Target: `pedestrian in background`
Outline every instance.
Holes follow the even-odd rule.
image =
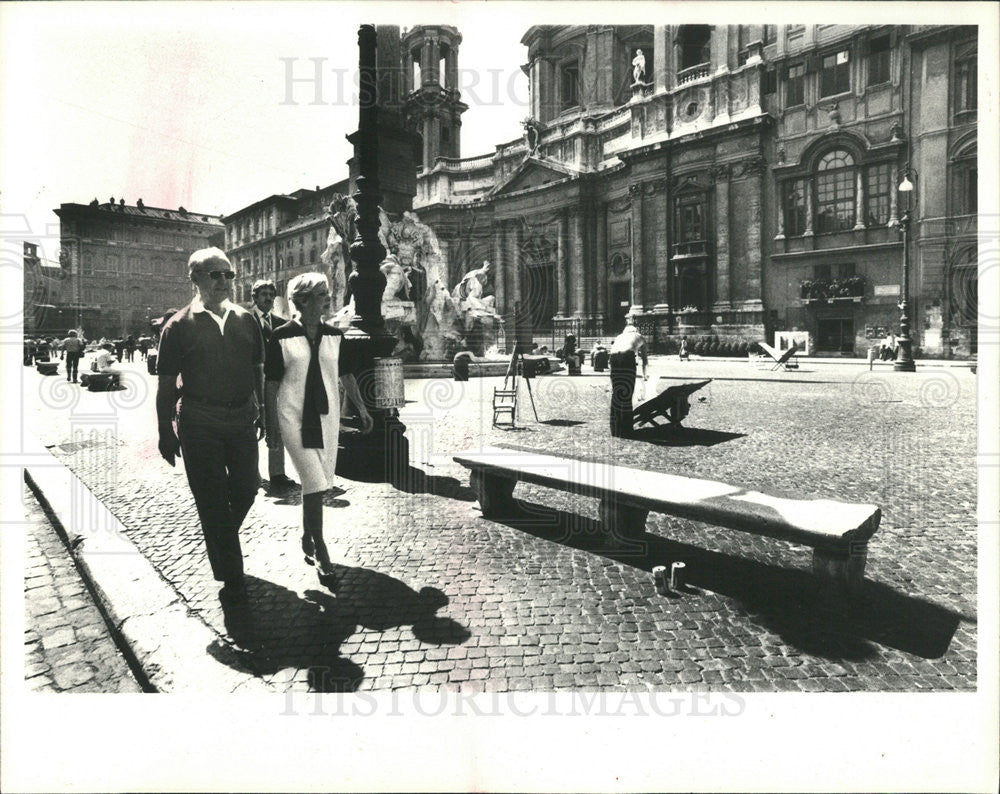
[[[266,358],[266,424],[268,446],[272,449],[286,448],[302,483],[303,530],[301,544],[307,563],[316,566],[321,582],[332,588],[336,586],[335,574],[323,534],[322,496],[334,483],[338,446],[340,415],[338,379],[343,384],[346,398],[353,403],[359,415],[363,433],[371,432],[373,421],[362,398],[354,373],[359,363],[352,354],[352,349],[342,344],[343,332],[323,321],[331,306],[328,281],[322,273],[305,273],[294,278],[289,286],[288,298],[293,310],[293,319],[272,332]]]
[[[63,342],[63,348],[65,355],[67,381],[78,382],[78,367],[85,348],[85,344],[83,340],[78,338],[76,330],[69,330],[67,338]]]
[[[264,343],[265,357],[265,370],[268,347],[273,331],[288,322],[288,319],[272,312],[276,294],[275,283],[269,279],[259,279],[253,284],[251,293],[253,304],[250,310],[261,331]],[[288,477],[285,472],[285,453],[281,445],[274,449],[268,444],[268,490],[274,492],[285,491],[296,487],[297,483]]]
[[[610,350],[609,361],[612,388],[610,418],[611,436],[629,438],[633,435],[633,401],[637,372],[637,355],[641,358],[643,380],[648,379],[648,358],[645,339],[632,324],[628,324],[614,341]]]
[[[129,335],[126,339],[124,344],[125,358],[129,363],[133,362],[134,354],[136,347],[136,343],[134,335]]]
[[[225,601],[238,602],[246,599],[243,558],[238,531],[259,490],[258,441],[262,436],[263,342],[259,328],[248,311],[230,302],[231,285],[236,273],[224,252],[216,247],[193,252],[188,263],[190,277],[197,289],[197,296],[164,325],[159,346],[157,408],[160,454],[172,467],[182,451],[187,479],[197,507],[213,576],[225,584],[219,596]],[[178,402],[178,375],[184,385]]]

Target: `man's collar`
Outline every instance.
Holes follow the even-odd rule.
[[[194,313],[198,313],[208,311],[201,298],[200,295],[196,295],[192,301],[191,306],[191,311]],[[237,307],[229,299],[225,299],[220,305],[223,315]]]

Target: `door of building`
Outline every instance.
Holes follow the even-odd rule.
[[[816,348],[818,352],[839,353],[845,353],[849,354],[854,352],[854,318],[820,318],[817,323]]]
[[[609,283],[609,331],[618,334],[624,329],[628,310],[631,304],[631,286],[630,281],[618,281]]]

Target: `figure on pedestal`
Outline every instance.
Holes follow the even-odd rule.
[[[639,84],[644,83],[646,64],[645,55],[641,49],[636,49],[636,54],[632,61],[633,69],[633,84]]]

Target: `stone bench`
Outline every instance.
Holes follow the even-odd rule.
[[[607,531],[621,538],[642,537],[649,511],[655,512],[813,547],[812,570],[823,589],[836,595],[855,596],[862,590],[868,542],[880,524],[881,508],[870,504],[853,504],[824,499],[793,499],[778,497],[718,482],[560,456],[491,447],[455,454],[454,460],[470,470],[470,480],[485,517],[515,516],[517,509],[512,494],[516,483],[521,481],[600,499],[600,515]]]
[[[36,370],[41,374],[46,376],[58,374],[58,362],[46,361],[39,361],[36,365]]]

